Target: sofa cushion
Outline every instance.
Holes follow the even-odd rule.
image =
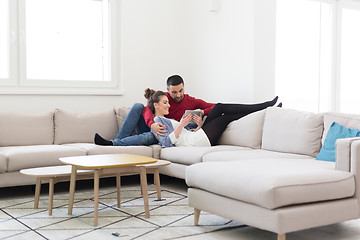
[[[36,114],[28,113],[20,113],[4,112],[0,114],[0,146],[13,146],[30,145],[53,144],[54,138],[53,112],[40,113]]]
[[[149,146],[152,148],[153,152],[153,158],[160,159],[160,156],[162,148],[159,144],[154,144]]]
[[[220,195],[260,206],[265,208],[272,209],[295,204],[323,201],[345,198],[353,196],[355,191],[355,183],[353,173],[342,171],[334,170],[334,163],[322,161],[299,159],[253,159],[233,162],[212,162],[200,163],[187,167],[186,174],[186,182],[188,186],[197,188]]]
[[[225,145],[235,145],[253,148],[261,148],[261,143],[263,128],[265,114],[265,110],[261,110],[248,115],[244,117],[230,123],[220,138],[218,143]]]
[[[351,129],[345,127],[335,122],[333,122],[328,132],[327,133],[325,141],[317,157],[316,158],[317,160],[321,160],[335,162],[335,144],[337,139],[348,138],[356,137],[360,136],[360,130],[355,128]]]
[[[163,148],[161,151],[160,155],[160,159],[166,160],[177,163],[186,165],[190,165],[196,163],[202,162],[202,157],[206,154],[211,152],[220,151],[237,150],[246,149],[250,149],[244,147],[234,146],[218,145],[220,146],[206,147],[175,147]]]
[[[86,151],[82,149],[67,146],[57,145],[38,145],[34,146],[23,146],[1,147],[0,152],[6,156],[8,160],[8,172],[18,171],[22,169],[29,168],[50,166],[61,165],[63,164],[59,160],[60,157],[79,156],[86,155]]]
[[[311,156],[316,157],[319,152],[321,145],[321,138],[323,130],[323,115],[309,112],[300,111],[275,107],[271,107],[266,109],[262,141],[262,149],[283,152],[308,155]]]
[[[0,152],[0,173],[6,172],[7,168],[7,159],[6,155]]]
[[[110,154],[118,154],[122,153],[131,154],[136,154],[144,156],[151,157],[153,156],[153,151],[151,147],[147,146],[101,146],[89,143],[75,143],[73,144],[64,144],[64,146],[69,146],[82,149],[86,151],[88,156],[89,155]]]
[[[332,112],[328,112],[324,114],[324,130],[322,138],[322,143],[324,143],[328,131],[332,123],[335,122],[348,128],[355,128],[360,129],[360,115],[352,114],[348,114]]]
[[[128,107],[114,107],[115,112],[118,124],[118,128],[120,129],[124,121],[126,116],[130,110],[130,108]]]
[[[250,159],[268,159],[275,158],[292,159],[296,158],[297,159],[315,159],[311,156],[288,153],[284,153],[259,149],[252,149],[250,150],[243,150],[229,151],[213,152],[205,154],[202,158],[203,162],[208,162],[231,161],[238,161]]]
[[[73,112],[60,109],[56,109],[55,114],[55,144],[74,143],[93,143],[95,133],[99,133],[103,137],[106,139],[114,139],[118,131],[117,121],[114,109],[111,109],[106,111],[98,112]]]

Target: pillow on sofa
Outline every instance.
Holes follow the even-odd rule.
[[[114,108],[116,115],[118,126],[119,130],[120,129],[124,121],[126,116],[130,110],[130,108],[128,107],[114,107]]]
[[[360,130],[355,128],[353,129],[346,128],[346,127],[341,125],[336,122],[333,122],[330,127],[327,133],[326,138],[322,147],[316,159],[326,161],[335,162],[336,158],[335,157],[335,143],[337,139],[344,138],[348,138],[360,136]]]
[[[261,110],[250,114],[244,117],[230,123],[220,138],[218,142],[219,144],[228,145],[234,145],[247,147],[254,148],[260,148],[265,114],[265,110]]]
[[[323,130],[323,118],[322,114],[318,114],[290,109],[275,107],[271,107],[266,109],[263,133],[262,138],[262,149],[267,150],[290,153],[301,154],[316,157],[318,154],[321,147],[321,138]]]
[[[117,121],[114,109],[109,110],[101,112],[73,112],[60,109],[56,109],[55,114],[54,123],[55,121],[55,144],[76,143],[93,143],[95,133],[99,133],[103,137],[106,139],[112,139],[117,135],[118,129]]]
[[[322,138],[323,145],[328,131],[333,122],[335,122],[348,128],[355,128],[360,129],[360,115],[352,114],[348,114],[332,112],[326,112],[324,116],[324,132]]]
[[[0,115],[0,146],[12,146],[35,145],[49,145],[53,144],[54,139],[53,112],[39,113],[35,114],[31,113],[24,113],[2,112]]]

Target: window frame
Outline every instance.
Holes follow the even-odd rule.
[[[26,35],[25,22],[26,18],[25,7],[25,0],[8,0],[9,6],[9,79],[0,80],[1,89],[0,94],[61,94],[90,95],[98,94],[101,95],[119,95],[123,94],[121,87],[122,85],[119,78],[120,74],[119,69],[119,51],[120,45],[119,40],[120,12],[120,5],[119,1],[113,0],[109,0],[109,49],[108,53],[109,57],[109,75],[110,81],[78,81],[74,80],[28,79],[26,76]]]

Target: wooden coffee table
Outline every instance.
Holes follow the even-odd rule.
[[[64,163],[72,166],[70,181],[68,214],[72,214],[77,174],[77,170],[93,170],[94,178],[94,225],[98,226],[98,216],[99,194],[99,177],[105,175],[115,175],[119,176],[117,180],[118,199],[120,197],[120,175],[135,174],[140,174],[141,190],[143,196],[145,212],[145,217],[150,218],[149,208],[146,169],[145,164],[153,164],[153,169],[157,168],[155,163],[159,160],[153,158],[131,154],[107,154],[103,155],[92,155],[69,157],[59,158]],[[118,205],[119,207],[119,200]]]
[[[71,172],[71,166],[67,165],[57,166],[42,167],[36,168],[22,169],[20,172],[25,175],[36,177],[35,197],[34,204],[34,209],[38,209],[41,186],[42,181],[49,181],[49,203],[48,207],[49,215],[52,215],[53,202],[54,188],[54,183],[65,181],[69,181]],[[93,174],[93,170],[79,170],[78,173],[78,179],[85,179],[92,178]]]
[[[20,171],[22,174],[30,176],[36,177],[36,186],[35,193],[34,208],[37,209],[39,204],[39,200],[41,188],[41,183],[44,181],[49,181],[49,202],[48,209],[49,215],[52,215],[53,204],[54,186],[57,182],[69,181],[71,177],[72,167],[71,165],[63,165],[61,166],[54,166],[34,168],[24,169]],[[170,162],[165,160],[159,160],[155,163],[147,164],[144,165],[146,169],[146,173],[154,174],[154,182],[156,186],[157,195],[157,199],[161,201],[161,192],[159,171],[159,167],[171,164]],[[85,179],[92,179],[94,175],[94,170],[77,170],[76,180]],[[113,173],[105,176],[116,176],[117,194],[117,207],[120,208],[120,196],[121,176],[126,174],[117,173]],[[134,173],[138,175],[138,172]]]

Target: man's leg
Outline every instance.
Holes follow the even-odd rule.
[[[204,127],[206,125],[213,120],[221,116],[221,115],[234,114],[240,114],[244,116],[251,113],[262,110],[268,107],[273,106],[276,104],[278,97],[275,97],[273,100],[264,102],[263,103],[253,104],[226,104],[220,103],[216,104],[207,117],[204,123]]]
[[[214,119],[206,125],[202,127],[202,128],[206,134],[212,146],[216,145],[217,142],[220,137],[225,130],[229,123],[233,121],[243,117],[247,115],[248,114],[244,114],[241,113],[237,114],[229,114],[220,116],[215,119]]]

